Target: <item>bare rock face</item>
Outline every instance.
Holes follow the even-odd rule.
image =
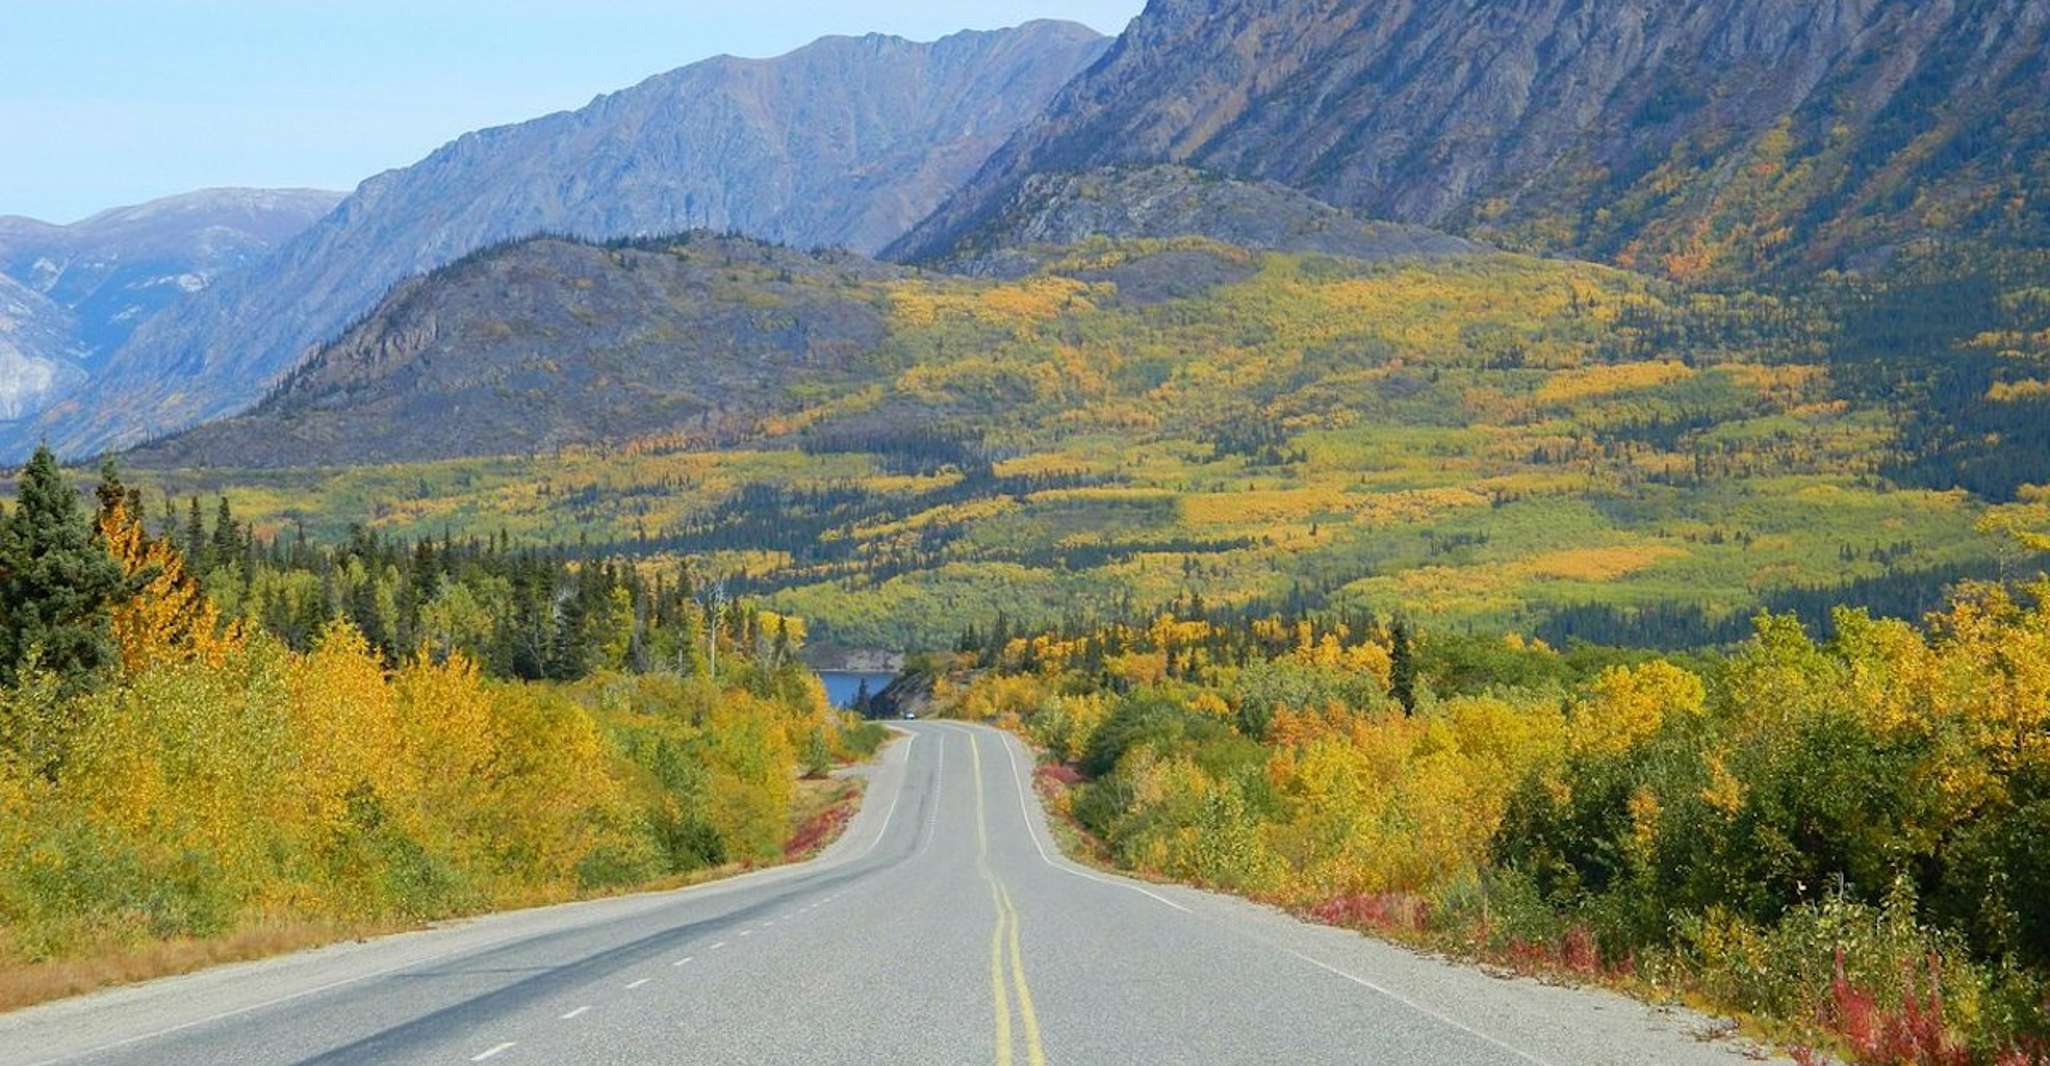
[[[34,414],[61,391],[85,382],[104,356],[122,344],[143,322],[261,259],[333,208],[343,194],[313,190],[211,189],[109,210],[68,226],[19,217],[0,217],[0,287],[0,332],[0,421]]]
[[[1012,30],[958,34],[930,44],[883,36],[825,39],[778,59],[710,59],[599,98],[583,109],[465,135],[413,166],[371,178],[322,222],[279,251],[261,270],[214,288],[177,314],[151,322],[114,355],[91,403],[41,421],[2,445],[15,450],[40,433],[72,455],[135,441],[244,409],[317,344],[334,336],[397,282],[498,242],[549,231],[599,240],[703,229],[731,231],[801,247],[838,246],[874,251],[924,216],[1072,77],[1099,57],[1109,42],[1086,26],[1038,21]]]
[[[1840,265],[1922,236],[1970,233],[2030,244],[2050,237],[2050,0],[1519,0],[1153,0],[1102,62],[1071,83],[960,192],[886,254],[901,259],[935,259],[987,221],[1030,176],[1113,164],[1179,162],[1241,178],[1274,180],[1375,217],[1432,225],[1517,247],[1600,257],[1686,279]]]

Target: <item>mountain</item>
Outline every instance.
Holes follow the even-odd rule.
[[[13,329],[11,354],[0,361],[0,419],[20,418],[45,402],[55,386],[81,382],[102,356],[120,346],[142,322],[270,253],[335,206],[343,194],[313,190],[209,189],[106,211],[67,226],[19,217],[0,217],[0,278],[15,289],[0,297],[0,312],[18,325],[33,304],[22,293],[47,301],[63,314],[42,308],[33,315],[46,324],[41,330]],[[30,346],[25,337],[38,332],[43,339]]]
[[[1536,0],[1510,5],[1451,0],[1152,0],[1103,60],[1066,87],[961,190],[887,254],[902,259],[936,259],[983,222],[1031,175],[1122,163],[1181,162],[1236,177],[1274,180],[1375,217],[1429,224],[1520,249],[1568,253],[1657,271],[1680,280],[1744,278],[1779,271],[1877,263],[1903,244],[1925,237],[2042,245],[2050,235],[2050,0],[1908,3],[1879,0]]]
[[[76,455],[245,409],[316,343],[330,339],[399,281],[493,243],[546,231],[600,239],[670,233],[692,228],[730,230],[797,246],[841,246],[873,251],[921,218],[1060,88],[1108,47],[1101,35],[1072,23],[1034,22],[1011,30],[960,33],[929,44],[882,36],[827,38],[776,60],[717,58],[664,74],[570,112],[465,135],[413,166],[371,178],[321,223],[280,250],[261,272],[214,289],[175,316],[153,322],[115,355],[96,401],[45,417],[33,428]]]
[[[932,297],[915,272],[846,251],[800,251],[747,238],[693,234],[603,245],[566,238],[531,238],[487,249],[395,287],[377,307],[289,374],[266,400],[244,414],[204,424],[134,451],[128,461],[151,468],[336,466],[542,452],[649,437],[716,445],[765,435],[776,420],[833,396],[883,386],[911,360],[945,361],[920,345],[945,325],[910,312]],[[1094,302],[1137,309],[1206,295],[1259,273],[1261,252],[1298,252],[1342,259],[1349,271],[1386,263],[1437,263],[1490,250],[1419,227],[1368,222],[1278,185],[1219,179],[1180,167],[1159,166],[1032,180],[977,240],[977,256],[950,264],[970,291],[1042,273],[1091,285]],[[885,388],[889,402],[830,410],[839,431],[866,433],[932,416],[931,393]]]
[[[5,275],[0,273],[0,419],[19,418],[37,408],[44,398],[83,379],[76,339],[76,321],[69,311]]]
[[[792,375],[832,376],[883,346],[887,305],[873,285],[903,272],[847,252],[805,253],[748,239],[689,234],[676,238],[607,247],[563,238],[533,238],[482,251],[394,289],[378,307],[290,374],[267,400],[245,414],[209,423],[131,453],[141,466],[261,467],[353,464],[472,455],[525,454],[649,435],[691,435],[706,442],[753,429],[755,419],[782,405]]]

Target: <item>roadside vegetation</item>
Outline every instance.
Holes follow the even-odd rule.
[[[18,502],[0,517],[0,1008],[193,965],[469,913],[683,881],[812,852],[837,832],[859,791],[823,776],[841,761],[873,754],[884,731],[829,710],[817,679],[796,660],[802,626],[736,602],[697,598],[603,563],[493,549],[400,551],[363,542],[332,552],[259,545],[228,516],[185,537],[152,535],[136,518],[139,500],[108,470],[94,511],[43,453],[22,473]]]
[[[2050,615],[2050,579],[1962,585],[1921,627],[1843,610],[1820,641],[1789,615],[1759,615],[1751,638],[1724,651],[1674,657],[1424,629],[1366,614],[1245,615],[1185,597],[1154,616],[1074,623],[1044,632],[967,635],[958,653],[929,660],[937,711],[1019,730],[1045,749],[1040,786],[1100,858],[1120,868],[1268,899],[1313,917],[1530,973],[1616,985],[1655,998],[1680,998],[1740,1017],[1816,1062],[1827,1053],[1863,1065],[2050,1062]],[[2022,503],[2001,513],[2012,528],[2050,533],[2050,509]]]

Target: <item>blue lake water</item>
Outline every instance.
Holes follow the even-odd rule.
[[[871,694],[879,693],[892,679],[895,675],[889,672],[819,671],[819,675],[825,686],[829,699],[835,706],[846,707],[853,703],[864,680]]]

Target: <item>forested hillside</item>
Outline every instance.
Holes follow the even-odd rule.
[[[1693,289],[1606,266],[1520,256],[1329,212],[1291,192],[1166,168],[1047,183],[1040,201],[1016,203],[980,249],[978,277],[931,274],[703,237],[606,250],[553,240],[502,249],[424,281],[316,360],[261,410],[141,452],[150,465],[214,464],[149,476],[176,497],[225,495],[268,536],[306,524],[317,540],[341,537],[352,523],[403,539],[482,536],[657,560],[686,553],[845,645],[942,647],[965,622],[1051,622],[1076,609],[1163,601],[1193,587],[1220,604],[1322,604],[1420,612],[1456,626],[1517,629],[1552,639],[1690,645],[1740,639],[1759,605],[1798,611],[1818,625],[1839,600],[1916,618],[1959,576],[1993,576],[2005,549],[1973,530],[1985,506],[2050,480],[2050,313],[2037,264],[2020,257],[1824,281],[1777,294]],[[371,460],[446,456],[497,439],[531,452],[336,469],[281,468],[325,453]],[[1079,215],[1129,235],[1076,239]]]

